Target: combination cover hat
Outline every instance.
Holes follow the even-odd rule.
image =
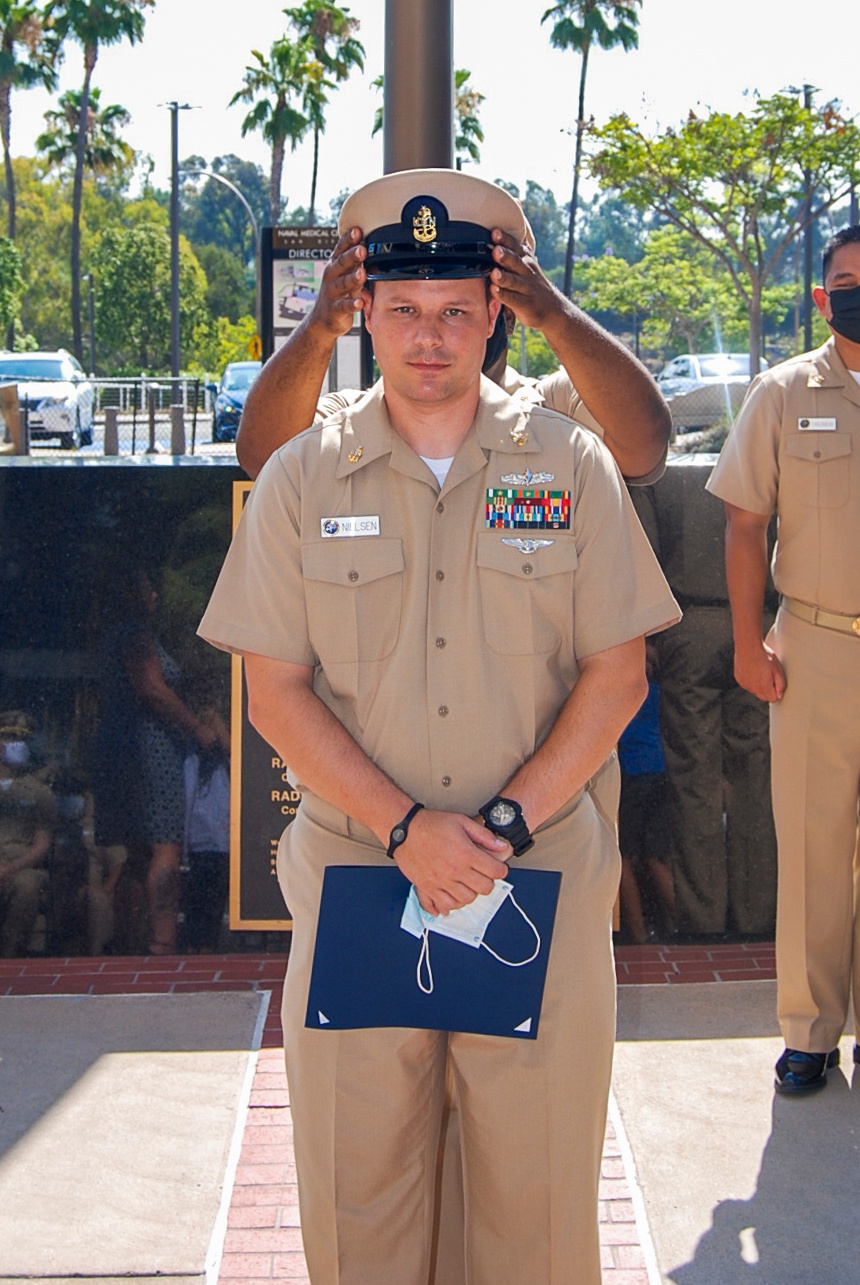
[[[352,194],[342,206],[338,227],[340,235],[352,227],[361,227],[368,253],[365,266],[369,280],[437,278],[465,278],[486,275],[494,265],[490,230],[498,227],[526,245],[533,245],[533,236],[519,201],[501,187],[476,177],[449,169],[421,169],[393,173],[371,182]]]

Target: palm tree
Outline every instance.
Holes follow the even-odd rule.
[[[11,156],[11,93],[14,88],[27,88],[39,85],[51,90],[55,87],[56,77],[52,47],[46,39],[41,7],[29,0],[0,0],[0,133],[3,149],[7,204],[7,232],[10,240],[14,240],[16,233],[16,199],[14,175]]]
[[[118,130],[128,125],[131,119],[129,112],[120,105],[111,105],[101,108],[101,91],[92,85],[89,92],[84,153],[84,168],[96,175],[104,175],[116,170],[128,167],[134,162],[135,153],[131,146],[120,137]],[[44,114],[48,128],[36,138],[35,147],[45,158],[49,166],[61,168],[77,161],[81,91],[69,90],[60,96],[57,110],[50,110]]]
[[[84,82],[80,94],[73,189],[71,243],[71,306],[74,352],[79,361],[83,359],[83,340],[81,310],[81,284],[80,261],[82,199],[91,83],[100,48],[127,40],[133,45],[142,38],[145,24],[145,10],[153,6],[156,0],[58,0],[51,0],[47,11],[53,23],[54,32],[59,43],[69,39],[81,45],[84,58]]]
[[[455,87],[454,113],[455,117],[455,153],[457,169],[461,168],[462,163],[466,158],[478,163],[480,159],[478,143],[484,142],[484,134],[478,118],[478,113],[485,96],[467,84],[472,72],[465,69],[456,69],[454,73]],[[372,131],[372,137],[376,135],[383,126],[383,106],[376,109]],[[384,91],[384,76],[380,75],[373,80],[372,86],[380,91]]]
[[[571,297],[574,254],[574,243],[585,120],[585,90],[590,49],[595,44],[606,51],[620,45],[626,52],[638,46],[638,11],[643,0],[561,0],[543,14],[542,23],[552,19],[554,23],[550,37],[551,46],[560,49],[570,49],[581,56],[581,60],[572,199],[570,207],[564,281],[564,294]]]
[[[314,225],[319,152],[319,138],[325,124],[325,110],[328,105],[327,91],[346,80],[355,67],[363,71],[365,50],[355,34],[359,28],[359,21],[351,16],[349,9],[321,0],[305,0],[301,7],[289,8],[283,11],[295,28],[299,42],[306,50],[303,104],[314,136],[314,154],[308,223]]]
[[[240,102],[255,104],[242,123],[242,136],[258,128],[272,150],[270,190],[270,214],[273,227],[280,217],[282,176],[286,143],[289,139],[293,152],[310,127],[310,120],[292,102],[303,94],[306,66],[305,49],[285,37],[273,42],[268,59],[260,51],[251,51],[256,63],[245,68],[243,87],[232,97],[230,105]]]

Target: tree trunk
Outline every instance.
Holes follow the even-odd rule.
[[[762,320],[761,297],[762,287],[761,282],[757,277],[751,281],[751,289],[749,307],[749,369],[751,378],[758,374],[760,369],[762,340]]]
[[[92,73],[97,57],[97,49],[85,48],[85,75],[81,96],[73,188],[71,243],[71,313],[74,355],[82,365],[84,360],[81,312],[81,231],[82,193],[85,159],[89,96]]]
[[[2,137],[7,205],[7,234],[10,240],[14,241],[16,234],[16,197],[14,173],[12,162],[10,142],[11,136],[11,85],[6,81],[0,87],[0,133]],[[10,321],[7,327],[6,338],[6,346],[10,351],[14,351],[15,341],[14,321]]]
[[[280,215],[282,176],[285,148],[284,140],[282,139],[272,144],[272,162],[270,188],[270,213],[273,227],[278,225]]]
[[[584,117],[585,89],[590,45],[586,44],[582,52],[582,60],[579,92],[572,196],[569,214],[568,237],[565,261],[564,286],[564,293],[568,298],[572,298],[572,287],[575,235],[575,226],[578,204],[578,196],[582,154],[582,142],[585,122]]]
[[[308,222],[311,227],[316,226],[316,219],[315,206],[318,170],[319,138],[319,126],[315,124],[314,131],[314,150],[310,204]]]

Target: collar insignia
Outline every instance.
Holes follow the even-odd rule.
[[[501,480],[504,484],[532,486],[533,485],[543,485],[552,482],[555,478],[554,474],[546,472],[532,473],[531,470],[526,470],[523,474],[511,473],[502,475]]]
[[[523,429],[519,427],[513,427],[510,432],[511,440],[516,447],[523,447],[527,445],[529,440],[528,433]]]
[[[349,462],[355,464],[362,458],[363,452],[363,447],[359,445],[356,449],[349,453],[348,458]]]
[[[544,547],[552,545],[556,541],[549,539],[537,539],[503,538],[502,543],[515,548],[520,552],[524,554],[532,554]]]

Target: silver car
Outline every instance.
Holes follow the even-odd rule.
[[[69,449],[93,443],[93,387],[79,363],[68,351],[62,349],[51,352],[0,353],[0,384],[16,384],[22,417],[26,413],[30,440],[58,439],[61,447]]]
[[[682,354],[670,361],[656,377],[658,386],[666,399],[677,431],[681,432],[708,427],[721,421],[730,422],[743,399],[750,381],[749,354],[732,352],[723,353]],[[767,370],[767,363],[762,359],[760,370]]]

